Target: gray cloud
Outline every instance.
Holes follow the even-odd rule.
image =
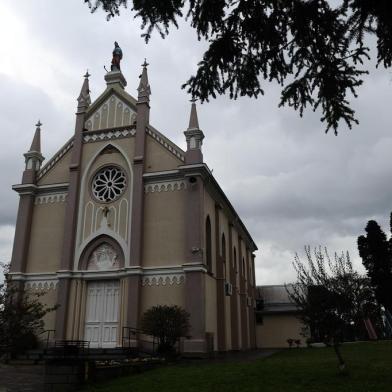
[[[349,249],[356,265],[360,268],[356,247],[356,237],[362,233],[368,219],[378,219],[386,228],[392,207],[391,198],[392,192],[390,155],[392,139],[388,104],[392,102],[391,73],[381,70],[372,70],[354,103],[361,124],[351,130],[341,129],[338,138],[331,134],[325,135],[318,113],[305,112],[303,119],[290,108],[279,109],[279,87],[265,84],[266,96],[256,100],[244,98],[232,101],[225,96],[199,106],[199,122],[206,136],[204,150],[205,160],[248,227],[260,249],[257,255],[257,283],[270,284],[291,281],[294,277],[291,262],[296,251],[301,252],[305,244],[328,246],[331,252]],[[197,41],[194,31],[183,23],[163,41],[156,35],[147,47],[140,36],[139,21],[134,21],[128,12],[108,23],[102,13],[91,15],[81,0],[55,2],[48,0],[15,2],[6,0],[3,4],[16,15],[25,31],[14,35],[18,41],[18,53],[22,50],[26,64],[15,64],[15,70],[7,68],[6,57],[0,56],[0,70],[8,75],[0,75],[2,90],[0,110],[3,135],[13,135],[6,138],[6,147],[0,157],[2,183],[0,213],[0,256],[9,258],[12,227],[16,217],[17,195],[10,190],[11,185],[19,181],[23,164],[22,153],[28,148],[34,129],[33,125],[39,116],[43,122],[43,152],[48,159],[72,134],[76,99],[85,69],[90,69],[92,94],[95,99],[104,88],[104,64],[109,65],[114,39],[120,43],[124,52],[123,71],[128,81],[128,92],[135,94],[141,63],[146,56],[150,63],[149,76],[152,92],[151,123],[183,147],[189,112],[189,98],[180,86],[195,70],[206,43]]]

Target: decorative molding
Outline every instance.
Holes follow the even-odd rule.
[[[58,280],[37,280],[33,281],[26,281],[25,284],[25,289],[28,289],[36,291],[43,291],[56,290],[57,288]]]
[[[179,285],[183,284],[185,281],[185,275],[183,274],[157,274],[155,275],[149,275],[143,276],[142,281],[142,286],[164,286],[171,285],[169,286],[175,285],[173,284]]]
[[[136,118],[136,111],[131,102],[127,102],[126,98],[122,96],[120,97],[114,90],[108,98],[106,92],[88,109],[88,117],[85,123],[85,127],[90,131],[111,128],[117,126],[119,127],[132,125]]]
[[[73,136],[52,158],[44,165],[38,173],[37,178],[39,180],[51,169],[52,169],[57,162],[70,150],[73,145]]]
[[[117,139],[131,136],[135,136],[137,130],[133,127],[126,127],[128,128],[121,129],[99,130],[86,132],[83,138],[83,142],[86,143],[96,142],[106,140]]]
[[[182,161],[185,162],[185,157],[183,152],[168,139],[157,131],[152,129],[151,126],[147,128],[146,127],[146,132],[155,140],[163,146],[170,152]]]
[[[187,184],[185,180],[180,180],[176,181],[162,182],[148,184],[144,186],[145,193],[163,192],[172,191],[176,191],[185,190],[187,186]]]
[[[35,197],[35,205],[45,204],[60,203],[65,202],[67,197],[67,193],[53,193],[55,194],[50,194],[40,195]]]
[[[87,269],[90,270],[98,270],[98,271],[102,270],[106,271],[107,270],[114,270],[120,268],[120,264],[118,259],[118,255],[114,248],[108,243],[104,242],[104,243],[97,247],[93,252],[88,261]]]

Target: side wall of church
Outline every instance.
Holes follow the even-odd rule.
[[[211,262],[210,271],[206,276],[205,294],[206,302],[206,331],[214,334],[214,350],[217,350],[217,305],[216,282],[216,251],[215,232],[216,228],[215,215],[215,201],[204,187],[204,231],[204,257],[206,258],[207,237],[206,224],[207,218],[209,218],[211,225]],[[205,259],[205,263],[207,264],[207,260]]]
[[[222,210],[219,211],[220,229],[220,234],[219,239],[221,248],[220,252],[224,260],[224,272],[225,282],[230,282],[231,275],[230,274],[230,260],[229,256],[231,251],[229,247],[229,221],[226,216]],[[231,321],[230,296],[225,295],[224,299],[225,307],[225,323],[226,347],[227,351],[232,349],[231,340]],[[222,242],[223,235],[225,240],[223,244],[223,240]],[[222,248],[225,243],[225,249]]]
[[[249,273],[252,263],[252,258],[250,250],[248,249],[244,240],[240,236],[234,224],[231,228],[232,240],[232,246],[230,250],[229,241],[229,226],[230,222],[224,208],[219,208],[219,254],[223,259],[223,263],[225,282],[233,282],[233,292],[231,296],[224,296],[225,318],[226,351],[232,349],[232,327],[234,322],[238,332],[237,337],[238,345],[240,349],[244,349],[249,348],[254,340],[252,337],[254,330],[251,326],[253,311],[253,304],[248,304],[248,297],[253,297],[250,286],[251,280]],[[209,216],[211,224],[211,271],[206,280],[206,332],[214,332],[216,350],[217,324],[216,263],[215,210],[215,201],[206,188],[204,195],[204,204],[205,218],[204,223]],[[204,250],[206,247],[206,229],[205,225],[203,229],[204,237]],[[232,313],[232,302],[236,301],[236,314]],[[222,236],[223,234],[226,247],[224,254],[222,248]],[[230,265],[230,252],[232,261],[232,268]],[[233,270],[233,276],[229,273]]]

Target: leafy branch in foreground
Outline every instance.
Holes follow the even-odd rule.
[[[8,265],[0,263],[6,278],[5,282],[0,284],[0,355],[5,354],[14,355],[37,346],[38,342],[38,337],[43,331],[44,323],[42,319],[46,314],[56,309],[57,306],[51,307],[42,303],[39,299],[45,292],[26,292],[11,281],[7,281]]]
[[[342,120],[350,127],[358,122],[350,103],[350,97],[357,97],[357,88],[363,83],[362,76],[369,71],[361,68],[366,60],[370,59],[369,50],[364,43],[367,36],[374,35],[377,39],[377,64],[387,68],[392,66],[392,2],[388,0],[342,0],[335,2],[328,0],[187,0],[84,0],[93,12],[100,8],[106,13],[108,20],[120,14],[121,9],[131,6],[135,18],[141,18],[144,37],[147,43],[155,29],[164,38],[169,32],[171,25],[178,27],[178,19],[185,18],[197,32],[199,38],[207,41],[209,45],[198,65],[197,71],[183,86],[193,97],[198,98],[203,102],[227,92],[232,99],[241,96],[257,97],[264,94],[262,80],[275,82],[282,86],[280,106],[288,105],[299,111],[301,117],[306,106],[322,112],[321,121],[326,122],[326,132],[332,128],[336,134]]]

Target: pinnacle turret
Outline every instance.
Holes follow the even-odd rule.
[[[41,153],[41,128],[42,124],[39,119],[37,125],[36,123],[36,128],[32,143],[29,151],[27,152],[34,152]]]
[[[85,112],[91,103],[90,93],[89,84],[89,76],[91,76],[87,71],[85,75],[84,74],[84,79],[80,94],[77,100],[78,102],[78,107],[77,105],[78,112]]]
[[[187,146],[187,150],[185,156],[185,160],[186,164],[195,164],[203,162],[203,157],[201,149],[204,136],[202,131],[199,126],[196,104],[196,100],[192,99],[191,111],[190,116],[188,129],[184,133],[186,138]]]
[[[151,94],[151,91],[148,79],[147,66],[150,65],[146,62],[146,58],[144,62],[142,65],[143,68],[142,73],[140,77],[140,80],[138,88],[138,102],[149,102],[149,98]]]
[[[200,129],[199,128],[198,117],[197,115],[196,100],[192,98],[191,103],[192,101],[191,110],[189,123],[188,130]]]
[[[35,183],[36,175],[35,173],[39,170],[44,159],[43,155],[41,153],[41,135],[40,137],[42,122],[38,121],[32,142],[29,151],[24,154],[25,160],[25,168],[22,179],[22,183],[25,184]]]

